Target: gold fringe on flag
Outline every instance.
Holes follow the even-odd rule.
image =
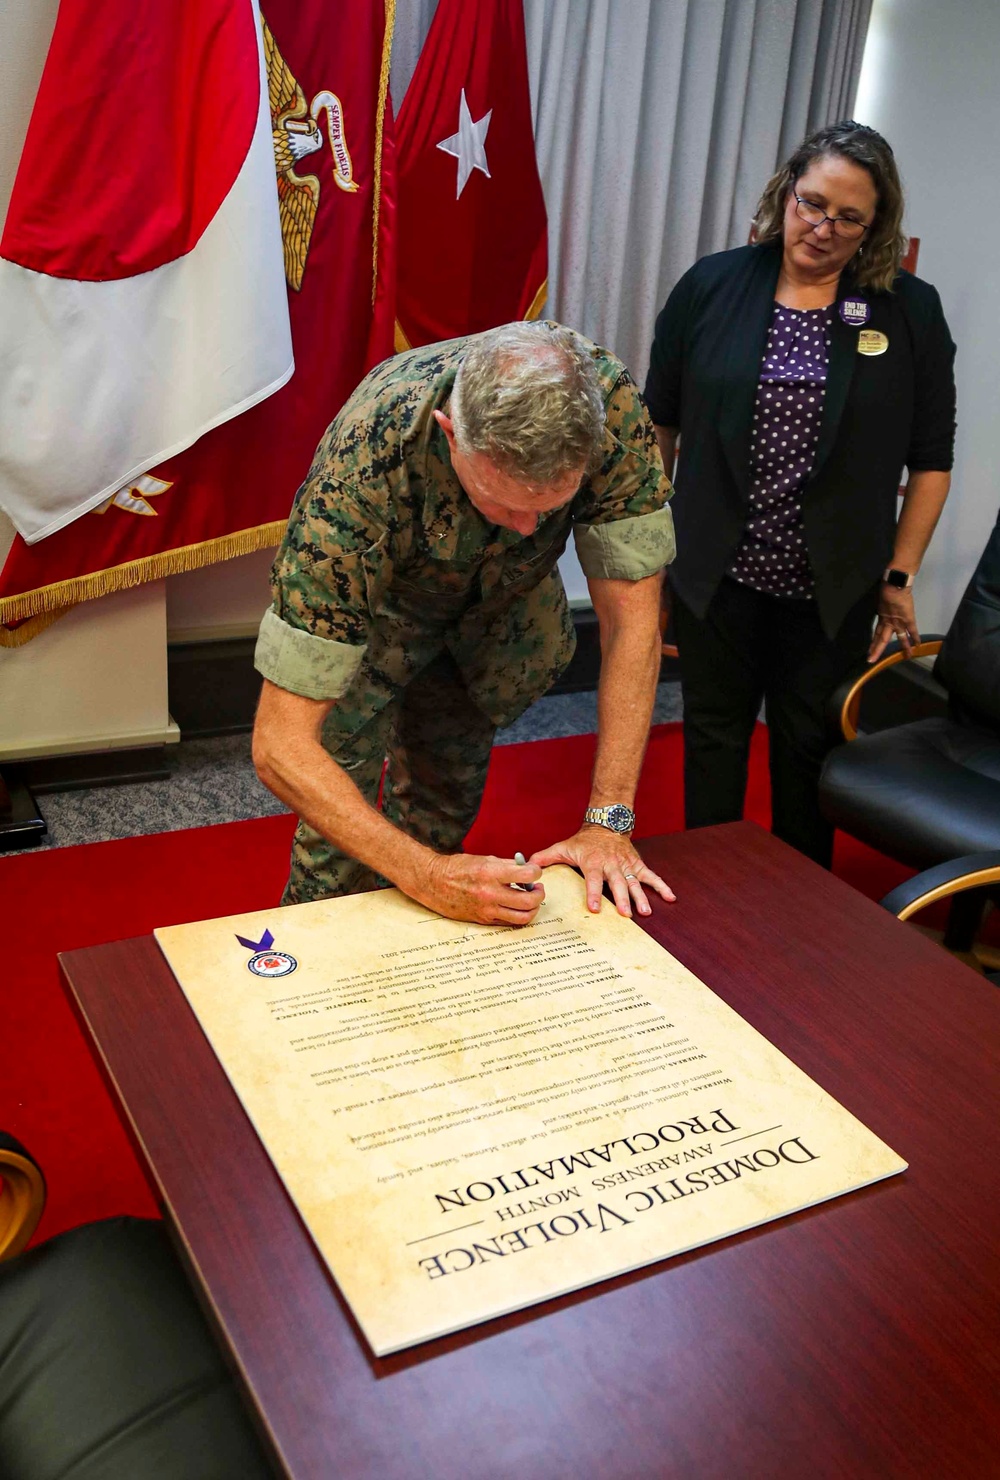
[[[78,603],[128,589],[148,581],[196,569],[277,545],[285,532],[287,520],[281,519],[196,544],[176,548],[123,563],[117,566],[55,583],[20,594],[0,598],[0,623],[9,623],[28,617],[38,617]],[[0,637],[0,646],[18,646],[29,640],[27,636],[17,639],[22,628]]]
[[[0,625],[0,648],[17,648],[24,645],[66,615],[73,607],[67,606],[51,610],[23,621],[15,629]]]

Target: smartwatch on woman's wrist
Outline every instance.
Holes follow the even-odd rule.
[[[894,567],[889,567],[883,572],[882,583],[898,589],[908,589],[914,584],[915,578],[914,573],[905,571]]]

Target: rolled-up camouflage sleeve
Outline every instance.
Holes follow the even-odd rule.
[[[282,689],[314,699],[338,699],[352,683],[367,649],[373,608],[391,579],[392,567],[386,523],[378,504],[346,484],[314,473],[302,488],[271,571],[272,605],[262,621],[255,654],[255,668]]]
[[[574,503],[574,539],[581,566],[587,579],[640,580],[661,570],[676,555],[673,524],[668,502],[673,490],[664,470],[649,414],[637,387],[627,371],[622,371],[606,403],[607,420],[600,467],[588,479]]]

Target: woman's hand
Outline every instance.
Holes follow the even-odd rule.
[[[878,618],[873,639],[867,655],[868,662],[873,663],[880,657],[888,644],[897,638],[908,657],[913,646],[921,641],[916,619],[912,588],[900,588],[884,584],[880,588],[878,608]]]

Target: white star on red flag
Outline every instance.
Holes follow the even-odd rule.
[[[436,144],[437,148],[457,158],[458,162],[456,200],[460,198],[473,169],[480,169],[489,179],[490,175],[485,150],[485,141],[492,114],[492,108],[476,122],[472,120],[463,86],[461,91],[458,132]]]

